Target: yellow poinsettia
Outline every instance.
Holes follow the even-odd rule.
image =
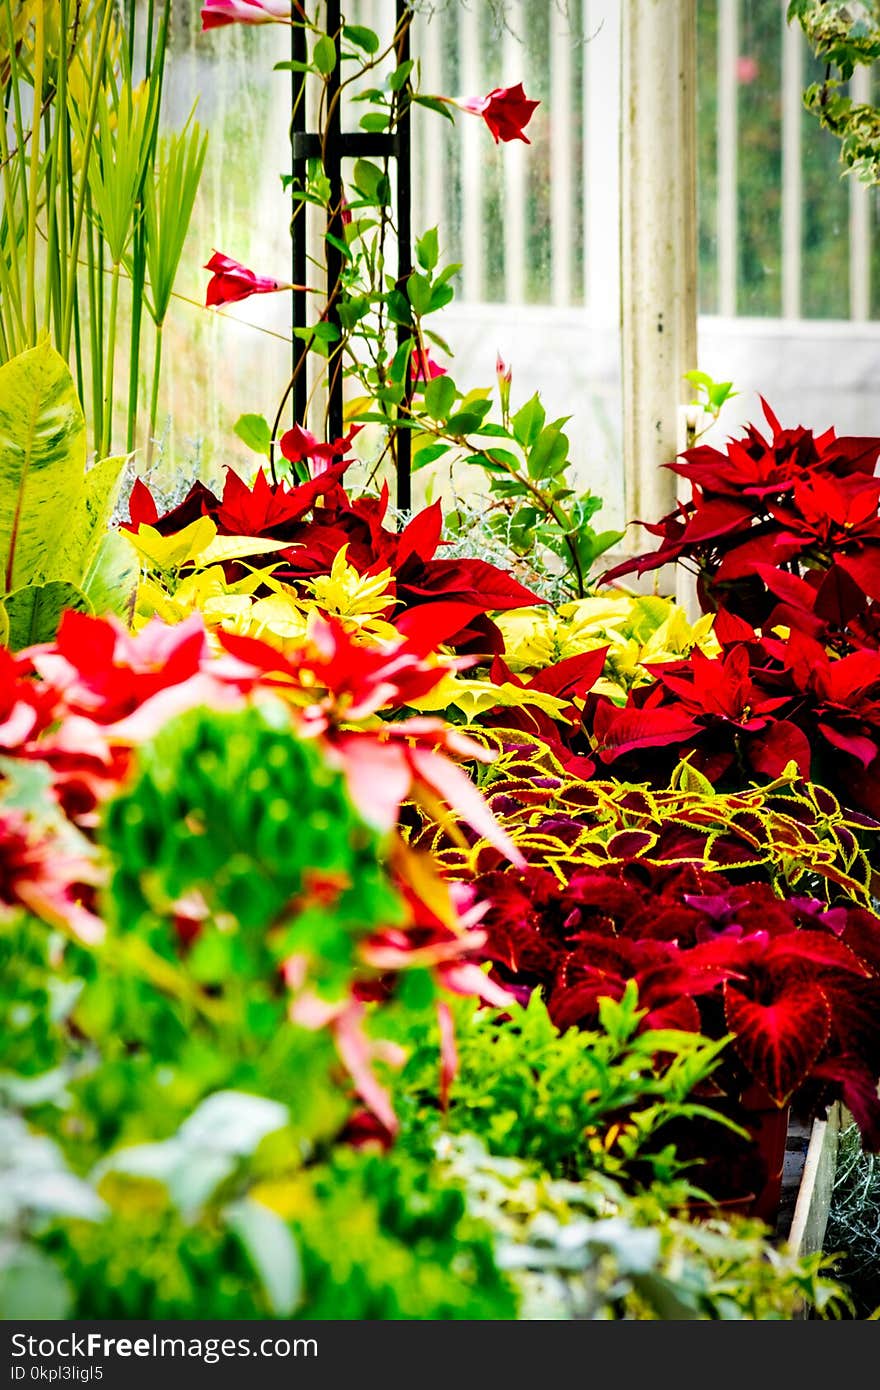
[[[242,536],[218,536],[216,525],[210,517],[204,515],[171,536],[164,536],[154,527],[142,522],[135,531],[125,530],[120,532],[136,550],[144,567],[165,574],[176,571],[186,565],[202,568],[252,556],[275,553],[290,548],[289,542]]]
[[[214,565],[194,572],[168,588],[157,578],[148,576],[139,584],[136,607],[135,628],[140,627],[155,615],[170,623],[180,622],[198,610],[204,614],[207,626],[230,626],[239,631],[241,615],[252,608],[252,593],[265,581],[265,572],[255,571],[232,585],[226,579],[222,566]]]
[[[611,595],[595,595],[561,605],[556,609],[520,609],[501,614],[494,619],[504,635],[507,664],[515,671],[534,670],[605,645],[609,648],[603,675],[593,689],[622,704],[630,687],[650,681],[646,665],[682,659],[697,645],[710,656],[720,651],[712,629],[712,615],[705,615],[691,624],[684,609],[672,599],[658,596],[615,593]]]
[[[329,575],[316,577],[309,585],[316,606],[321,612],[339,618],[350,631],[358,630],[379,640],[396,638],[398,634],[395,628],[382,616],[390,612],[397,602],[391,590],[392,578],[390,567],[374,575],[360,573],[347,559],[348,546],[344,545],[335,557]]]

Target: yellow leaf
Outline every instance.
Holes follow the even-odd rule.
[[[215,536],[205,548],[194,554],[192,558],[195,563],[202,566],[224,563],[228,561],[263,554],[267,554],[293,548],[289,542],[243,536]]]
[[[165,537],[155,528],[145,523],[140,524],[136,533],[127,530],[122,533],[149,564],[163,571],[178,569],[206,549],[216,537],[216,526],[210,517],[204,516],[191,523],[173,536]]]

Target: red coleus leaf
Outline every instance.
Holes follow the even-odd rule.
[[[817,983],[782,978],[769,981],[761,991],[760,998],[750,997],[743,986],[730,980],[724,984],[725,1015],[737,1052],[755,1079],[761,1082],[776,1102],[782,1105],[804,1083],[827,1041],[831,1026],[830,1010],[823,990]]]
[[[876,1073],[855,1054],[845,1054],[818,1064],[813,1071],[817,1079],[827,1079],[835,1083],[840,1090],[843,1102],[858,1126],[864,1151],[875,1154],[880,1153],[880,1100]]]

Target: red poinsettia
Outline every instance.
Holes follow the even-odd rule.
[[[270,483],[261,470],[250,487],[229,468],[221,499],[199,483],[173,511],[158,517],[147,487],[141,483],[131,493],[129,529],[144,521],[169,536],[203,514],[212,517],[221,534],[285,540],[291,545],[277,556],[275,575],[293,586],[330,573],[336,555],[346,546],[346,561],[364,575],[391,570],[390,601],[396,600],[394,623],[398,626],[406,611],[440,603],[457,605],[460,626],[443,639],[460,651],[490,656],[503,652],[503,640],[489,613],[545,602],[506,572],[478,558],[447,559],[441,556],[443,519],[439,502],[416,514],[400,532],[384,525],[389,503],[387,486],[378,497],[366,495],[350,499],[341,481],[350,460],[328,461],[346,448],[347,438],[320,447],[326,467],[314,477],[300,484]],[[312,447],[302,430],[287,446],[293,452]]]
[[[729,440],[724,451],[705,445],[686,451],[668,467],[691,484],[692,497],[659,521],[639,523],[661,540],[656,551],[623,562],[603,576],[607,582],[633,572],[641,574],[670,562],[684,563],[698,574],[700,599],[707,610],[722,606],[759,624],[766,621],[771,606],[756,566],[789,570],[805,578],[812,572],[839,567],[870,597],[880,594],[880,523],[878,519],[879,481],[872,476],[880,449],[880,438],[837,437],[833,428],[818,436],[805,428],[783,429],[767,404],[763,405],[772,436],[768,439],[750,424],[741,440]]]

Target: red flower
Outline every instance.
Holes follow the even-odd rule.
[[[256,293],[267,293],[294,288],[294,286],[269,277],[259,276],[242,264],[223,254],[215,251],[205,267],[213,272],[206,294],[206,307],[212,307],[245,299]]]
[[[236,23],[259,24],[288,21],[292,19],[293,0],[206,0],[201,10],[202,27],[203,31]],[[295,8],[302,13],[300,4],[296,3]]]
[[[496,144],[500,141],[508,142],[517,139],[530,143],[523,131],[539,102],[527,100],[522,83],[510,88],[496,88],[483,98],[471,98],[461,104],[461,109],[483,116]]]
[[[296,424],[281,437],[279,447],[283,456],[291,462],[309,461],[311,478],[316,478],[327,471],[333,463],[340,461],[348,452],[354,438],[364,426],[353,425],[345,436],[324,444],[309,432]]]
[[[410,366],[411,379],[413,383],[426,382],[447,374],[446,369],[441,366],[434,360],[429,352],[423,349],[417,349],[413,356]]]

